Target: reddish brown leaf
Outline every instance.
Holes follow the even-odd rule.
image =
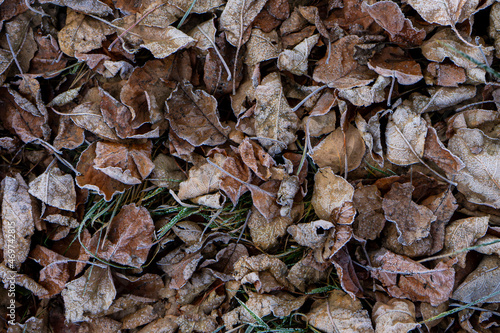
[[[419,64],[409,57],[405,57],[405,52],[400,48],[399,48],[389,46],[384,48],[381,52],[375,55],[368,63],[369,68],[381,75],[388,77],[392,77],[397,78],[398,82],[403,85],[409,85],[414,84],[423,78],[422,72]]]

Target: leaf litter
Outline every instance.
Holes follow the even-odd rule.
[[[287,0],[171,1],[11,1],[0,2],[0,116],[1,192],[0,273],[2,301],[15,285],[16,314],[13,325],[3,320],[0,330],[10,332],[193,332],[236,331],[409,332],[426,326],[431,331],[491,332],[498,326],[500,198],[498,88],[500,6],[492,1],[385,1],[331,0],[303,5]],[[9,314],[3,300],[1,315]]]

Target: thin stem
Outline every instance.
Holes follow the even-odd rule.
[[[7,33],[6,32],[6,37],[10,51],[17,67],[20,73],[20,74],[24,74],[22,69],[17,59],[16,53],[14,51],[11,43],[9,34]]]
[[[212,46],[215,50],[225,69],[228,75],[227,81],[231,81],[232,77],[231,72],[228,66],[218,49],[216,45],[204,31],[198,26],[197,25],[197,29],[208,39]]]

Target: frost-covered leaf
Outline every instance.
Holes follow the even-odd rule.
[[[210,193],[220,188],[220,181],[223,175],[221,171],[207,162],[205,162],[194,166],[190,169],[188,179],[179,185],[179,191],[178,195],[181,200],[193,198],[202,195]],[[222,154],[216,153],[214,156],[214,163],[222,168],[225,158]]]
[[[372,317],[375,324],[375,333],[404,333],[414,330],[418,325],[416,321],[415,305],[408,300],[391,298],[387,303],[379,302],[376,303],[373,309]]]
[[[250,36],[250,32],[248,29],[255,18],[260,12],[268,0],[229,0],[225,7],[225,8],[220,17],[220,28],[226,32],[226,38],[230,44],[237,47],[246,43]]]
[[[466,196],[468,200],[473,203],[490,206],[496,208],[500,208],[500,167],[498,162],[500,158],[500,140],[488,137],[480,129],[471,129],[463,128],[458,130],[454,136],[449,140],[448,149],[465,163],[465,168],[461,169],[455,176],[454,179],[458,184],[458,190]]]
[[[44,202],[45,204],[65,210],[71,211],[75,211],[76,205],[76,193],[73,178],[71,175],[63,173],[57,166],[53,166],[45,171],[45,172],[29,183],[29,193]]]
[[[319,33],[312,36],[307,38],[306,38],[300,43],[291,50],[285,50],[280,53],[278,59],[278,69],[288,71],[296,75],[303,75],[307,73],[308,65],[308,61],[309,55],[313,47],[315,46],[319,39]]]
[[[411,85],[416,83],[423,78],[422,72],[419,64],[411,58],[405,56],[403,49],[389,46],[384,48],[381,52],[376,54],[368,63],[368,67],[373,70],[378,74],[387,77],[395,77],[401,85]]]
[[[179,188],[179,184],[186,179],[184,172],[180,169],[178,164],[174,158],[170,156],[163,154],[159,154],[153,161],[155,167],[151,175],[151,182],[159,187],[165,187],[169,189],[178,190]]]
[[[98,315],[110,307],[116,295],[116,291],[109,267],[103,268],[94,266],[87,269],[83,276],[66,284],[65,289],[61,292],[65,306],[65,317],[68,322],[78,322],[86,320],[91,316]]]
[[[484,217],[474,217],[456,220],[452,222],[446,227],[445,236],[445,253],[452,253],[463,250],[473,245],[477,240],[485,235],[488,228],[489,216]],[[460,252],[462,253],[455,254],[459,261],[459,265],[464,268],[466,264],[465,263],[467,252]]]
[[[476,11],[480,1],[478,0],[467,0],[463,1],[451,0],[442,0],[429,2],[424,0],[406,0],[406,2],[412,6],[422,17],[425,20],[430,23],[436,23],[440,25],[451,25],[453,26],[457,23],[461,23],[467,19]]]
[[[41,4],[49,3],[60,6],[65,6],[75,11],[82,12],[85,14],[91,14],[103,16],[107,15],[112,14],[112,9],[106,4],[98,0],[42,0],[38,2]]]
[[[247,52],[246,53],[244,62],[249,66],[253,66],[263,61],[277,58],[280,53],[281,49],[281,42],[275,30],[270,31],[272,32],[266,33],[259,29],[254,28],[251,32],[251,36],[246,45]]]

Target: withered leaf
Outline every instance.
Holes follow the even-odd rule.
[[[385,89],[390,83],[390,79],[381,75],[380,75],[374,83],[370,86],[355,87],[350,89],[339,89],[339,97],[346,99],[356,106],[368,106],[375,103],[379,103],[386,100],[386,94]]]
[[[112,178],[128,185],[140,184],[151,172],[154,168],[154,165],[150,158],[151,158],[152,143],[149,140],[147,143],[141,144],[137,143],[128,145],[108,142],[97,142],[95,151],[96,155],[92,168],[102,172]]]
[[[159,154],[153,161],[155,167],[152,173],[151,178],[152,176],[151,182],[159,187],[165,187],[174,190],[178,190],[181,182],[186,180],[186,177],[184,173],[179,167],[179,166],[173,157],[163,154]]]
[[[440,86],[453,87],[458,87],[458,84],[464,83],[467,78],[465,69],[452,64],[431,62],[427,67],[427,73],[425,77],[426,82],[430,83],[430,84],[434,83]]]
[[[179,185],[179,191],[178,195],[181,200],[193,198],[202,195],[210,193],[219,189],[220,187],[220,180],[222,177],[222,172],[218,169],[207,162],[204,162],[192,167],[189,171],[188,179]],[[216,153],[214,156],[214,163],[222,168],[225,158],[223,154]]]
[[[15,280],[15,284],[23,287],[32,292],[35,296],[42,297],[49,294],[49,291],[32,279],[27,275],[18,273],[14,270],[12,270],[5,265],[5,261],[0,264],[0,279],[4,284],[4,286],[8,286],[12,281],[13,276]],[[7,287],[4,288],[7,289]]]
[[[353,198],[354,205],[358,213],[353,225],[354,233],[357,236],[367,240],[375,240],[380,234],[385,225],[385,219],[382,208],[382,200],[380,192],[375,185],[369,185],[356,188]]]
[[[394,183],[391,189],[384,197],[382,205],[386,219],[391,222],[395,223],[398,229],[398,241],[404,245],[410,245],[414,242],[428,236],[429,234],[431,223],[435,221],[436,217],[430,209],[424,206],[416,204],[412,199],[412,194],[415,187],[409,182],[404,184]]]
[[[312,204],[318,217],[324,220],[332,221],[332,214],[336,208],[340,208],[344,203],[353,199],[354,189],[344,178],[336,175],[331,168],[320,168],[314,178],[314,186],[313,195],[311,201]]]
[[[289,226],[287,230],[298,244],[309,247],[313,249],[322,247],[324,244],[329,234],[327,231],[332,228],[335,228],[333,223],[323,220],[319,220],[308,223],[299,223],[296,225]]]
[[[278,73],[274,72],[265,77],[255,91],[255,96],[257,103],[255,111],[255,126],[256,134],[259,138],[259,142],[267,149],[271,155],[279,154],[289,144],[297,139],[295,133],[298,126],[298,118],[289,105],[285,97],[280,77]],[[266,141],[265,137],[271,139]]]
[[[354,267],[352,260],[345,246],[343,248],[336,252],[334,256],[331,259],[335,267],[340,280],[341,285],[342,289],[346,292],[352,297],[360,297],[363,293],[363,289],[361,285]]]
[[[470,303],[497,292],[500,281],[500,258],[496,255],[492,255],[488,256],[485,256],[476,269],[471,273],[467,277],[457,288],[451,297],[452,298],[465,303]],[[498,293],[496,295],[486,299],[484,302],[500,302],[500,297]]]
[[[108,225],[105,238],[101,240],[101,232],[97,232],[92,238],[91,245],[97,256],[107,260],[111,260],[117,263],[134,267],[140,267],[146,262],[149,251],[153,244],[154,230],[154,223],[149,213],[146,208],[132,204],[125,205]]]
[[[347,152],[347,162],[348,172],[358,168],[364,156],[366,150],[364,141],[359,130],[353,126],[349,126],[345,132],[339,127],[325,138],[318,145],[314,147],[310,155],[316,164],[320,167],[330,167],[334,173],[345,173],[346,157]]]
[[[235,279],[244,283],[253,283],[259,292],[268,292],[274,290],[279,290],[290,287],[290,285],[286,278],[288,271],[287,267],[280,259],[272,257],[266,254],[260,254],[260,255],[249,257],[243,257],[238,260],[234,266],[235,272]]]
[[[319,33],[312,36],[307,38],[306,38],[300,43],[291,50],[285,50],[279,54],[278,61],[278,69],[288,71],[296,75],[303,75],[307,73],[308,65],[308,58],[311,51],[314,46],[315,46],[319,39]]]
[[[76,52],[81,53],[85,53],[101,47],[101,43],[106,39],[106,35],[109,35],[115,32],[110,26],[97,20],[83,14],[78,13],[69,8],[67,9],[66,24],[59,32],[58,37],[59,45],[62,51],[70,57],[74,57]]]
[[[249,66],[253,66],[263,61],[271,59],[277,58],[280,53],[281,49],[281,42],[275,30],[270,31],[272,32],[266,33],[259,29],[254,28],[251,32],[250,38],[246,45],[247,52],[246,53],[244,62]]]
[[[63,290],[67,281],[69,280],[70,276],[68,265],[69,258],[67,258],[43,246],[38,245],[34,250],[30,252],[30,257],[44,267],[40,272],[40,276],[39,280],[40,284],[46,288],[50,293],[43,297],[51,297],[57,294]],[[59,262],[57,264],[53,263],[57,261]]]
[[[298,262],[290,269],[288,274],[287,279],[290,283],[298,289],[303,292],[309,284],[315,283],[326,277],[329,271],[326,269],[326,265],[321,265],[317,263],[311,251],[308,255],[303,258]]]
[[[395,43],[404,46],[417,46],[422,43],[426,35],[425,30],[416,29],[410,20],[405,17],[400,8],[395,2],[389,1],[379,1],[371,5],[366,2],[362,2],[362,9],[368,13],[383,29],[389,33],[390,40]]]
[[[252,22],[263,8],[267,1],[268,0],[252,0],[248,1],[244,0],[229,0],[226,5],[225,8],[220,17],[220,28],[226,32],[226,38],[230,44],[237,47],[246,43],[250,36],[248,29]]]
[[[2,207],[2,227],[3,253],[4,261],[9,264],[9,268],[18,270],[27,257],[30,249],[31,237],[34,233],[35,221],[37,214],[31,198],[28,192],[28,186],[20,174],[16,172],[15,177],[5,177],[1,183],[1,189],[3,194]],[[13,258],[10,254],[14,254]]]
[[[447,262],[439,262],[434,269],[429,270],[423,265],[403,256],[397,255],[383,248],[375,252],[371,253],[372,265],[376,268],[371,271],[372,276],[382,282],[390,296],[397,298],[407,298],[413,301],[422,301],[430,303],[433,305],[438,305],[446,301],[450,297],[453,290],[455,273],[452,266],[457,260],[451,260]]]
[[[469,1],[441,0],[430,3],[423,0],[407,0],[406,2],[411,6],[421,15],[423,19],[430,23],[436,23],[440,25],[451,25],[453,26],[457,23],[461,23],[470,17],[477,9],[479,1],[475,0]]]
[[[390,46],[386,46],[381,52],[376,54],[368,63],[368,67],[373,70],[378,74],[387,77],[395,77],[401,85],[408,85],[415,84],[423,78],[422,72],[419,64],[411,58],[406,57],[403,49]]]
[[[464,162],[465,168],[461,169],[455,176],[454,180],[458,183],[458,190],[464,194],[468,200],[473,203],[490,206],[496,208],[500,208],[500,173],[498,170],[498,161],[500,153],[500,140],[488,137],[480,129],[471,129],[463,128],[457,130],[456,134],[449,140],[448,146],[449,150]]]
[[[425,142],[424,155],[422,156],[434,162],[444,171],[448,174],[454,174],[458,172],[464,168],[465,164],[456,156],[447,149],[440,140],[434,127],[428,126],[427,134]]]
[[[452,222],[446,227],[445,234],[445,253],[452,253],[463,250],[473,245],[477,240],[485,235],[487,231],[489,218],[488,216],[484,217],[474,217],[457,220]],[[458,257],[458,262],[461,267],[465,267],[465,263],[467,252],[462,252],[454,255]]]
[[[75,211],[76,205],[76,193],[73,178],[71,175],[63,173],[57,166],[54,166],[49,168],[42,174],[29,183],[29,193],[44,202],[45,204],[65,210],[71,211]]]
[[[112,10],[109,6],[102,2],[98,0],[42,0],[38,2],[42,4],[49,3],[60,6],[65,6],[79,12],[82,12],[86,14],[92,14],[101,16],[105,16],[111,14],[112,14]]]
[[[364,310],[360,300],[354,298],[340,290],[333,290],[329,295],[328,299],[324,300],[318,300],[313,304],[310,312],[306,314],[310,324],[319,329],[327,333],[344,332],[351,332],[370,333],[374,332],[373,327],[368,312]]]
[[[387,159],[391,162],[398,165],[409,165],[419,162],[424,153],[426,133],[427,133],[427,125],[420,115],[412,111],[410,107],[403,104],[397,108],[395,112],[390,116],[386,131],[387,151]]]
[[[105,268],[95,267],[88,268],[83,276],[66,284],[65,289],[61,292],[65,306],[65,317],[68,322],[78,322],[89,318],[89,316],[97,315],[106,310],[110,307],[116,295],[116,291],[109,267]]]
[[[384,161],[382,145],[381,140],[381,132],[379,118],[380,120],[380,111],[374,115],[366,122],[363,117],[357,114],[355,120],[356,126],[361,133],[372,158],[375,161],[382,167],[384,166]]]
[[[248,183],[251,181],[252,175],[251,171],[238,155],[234,154],[230,154],[225,160],[222,167],[230,174],[239,179],[239,181],[225,173],[221,179],[220,188],[229,198],[234,205],[236,205],[241,195],[248,190],[245,185],[241,181]]]
[[[245,138],[241,143],[238,149],[240,155],[242,160],[257,176],[263,180],[267,180],[271,177],[271,173],[270,168],[276,165],[276,163],[270,155],[259,145],[253,141],[247,138]]]
[[[376,333],[405,333],[415,329],[418,325],[416,321],[415,305],[408,300],[391,298],[387,303],[379,302],[376,303],[373,309],[372,318],[375,323]]]
[[[206,51],[211,48],[213,48],[216,32],[217,32],[214,24],[214,20],[213,18],[209,20],[201,23],[196,27],[191,30],[188,34],[197,41],[194,46],[201,50]]]
[[[166,117],[169,121],[172,128],[178,136],[186,140],[191,144],[195,146],[206,145],[218,145],[224,143],[227,139],[231,128],[222,126],[219,119],[217,109],[217,100],[212,96],[202,90],[197,90],[193,91],[193,86],[189,83],[179,83],[177,87],[166,101]]]
[[[115,194],[124,191],[130,186],[112,178],[103,172],[95,168],[96,150],[97,143],[93,142],[81,155],[76,168],[81,175],[76,177],[77,185],[81,188],[97,191],[100,195],[104,195],[105,201],[110,201]]]

